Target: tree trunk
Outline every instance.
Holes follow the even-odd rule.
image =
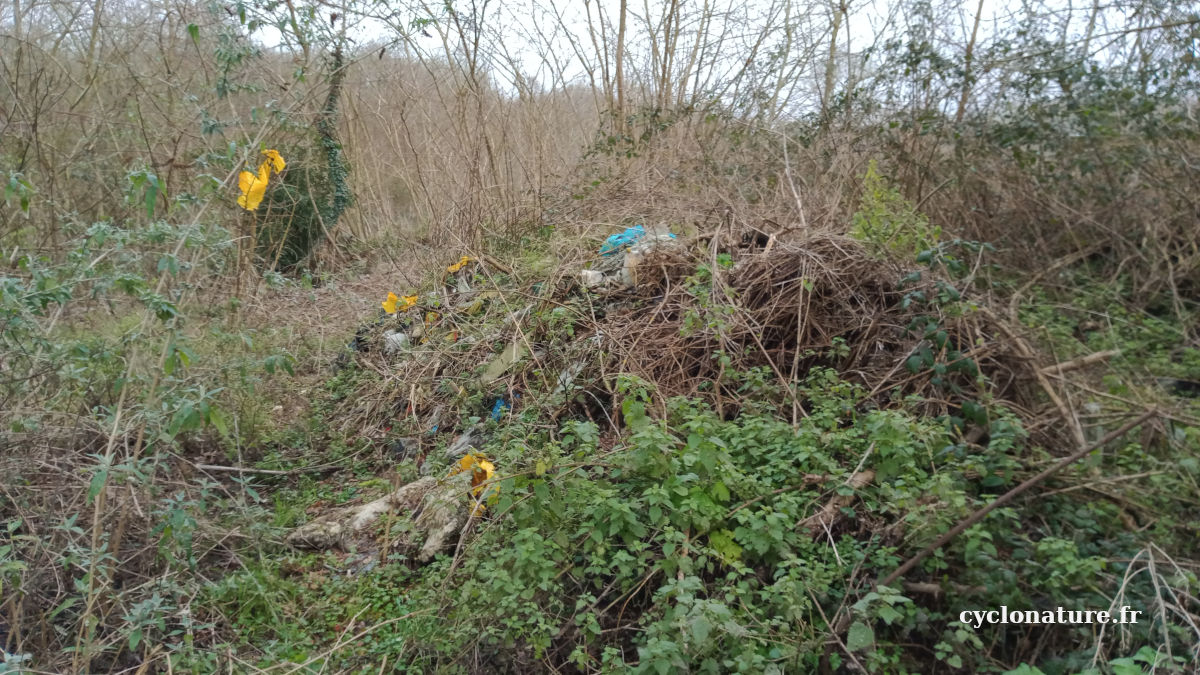
[[[617,98],[617,104],[615,113],[617,129],[623,134],[626,129],[625,102],[625,84],[623,74],[624,46],[626,29],[627,0],[621,0],[619,10],[620,11],[615,56],[615,74]]]
[[[979,0],[975,14],[972,32],[964,56],[964,78],[962,90],[955,117],[955,124],[961,123],[965,114],[965,108],[969,100],[974,77],[972,70],[973,55],[975,47],[984,4],[984,0]]]
[[[829,107],[836,74],[836,58],[837,40],[846,12],[846,7],[843,2],[832,6],[833,16],[829,51],[827,61],[825,66],[824,85],[821,95],[821,111],[823,119],[827,119],[829,114]]]

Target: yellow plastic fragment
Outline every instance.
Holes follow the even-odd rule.
[[[480,453],[469,453],[460,459],[449,475],[453,476],[468,471],[472,471],[472,494],[478,497],[484,489],[483,484],[492,478],[495,472],[495,465]],[[479,503],[474,511],[474,515],[479,516],[485,508],[484,504]]]
[[[389,292],[386,299],[382,304],[383,309],[389,314],[395,314],[397,310],[397,304],[399,299],[393,292]]]
[[[263,200],[272,170],[276,173],[282,172],[285,167],[286,163],[278,151],[271,149],[261,151],[268,158],[259,164],[256,174],[249,171],[242,171],[239,175],[239,188],[242,194],[237,200],[238,205],[249,211],[255,211]]]

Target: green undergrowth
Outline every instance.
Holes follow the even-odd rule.
[[[1144,560],[1147,536],[1167,550],[1194,553],[1179,537],[1184,518],[1160,520],[1143,535],[1127,530],[1119,503],[1064,492],[1006,506],[932,556],[910,577],[947,583],[944,597],[869,585],[965,516],[1024,477],[1025,466],[1047,461],[1044,450],[1028,447],[1021,423],[1008,411],[994,409],[988,448],[961,444],[948,421],[862,406],[864,392],[826,370],[815,370],[804,383],[812,412],[796,426],[764,413],[724,419],[703,403],[682,398],[659,402],[645,383],[623,379],[621,408],[627,431],[615,439],[589,422],[569,421],[554,427],[532,416],[517,416],[499,426],[483,450],[500,468],[500,479],[476,535],[458,552],[419,568],[395,553],[366,565],[352,563],[356,553],[311,555],[277,552],[209,587],[205,602],[232,623],[239,649],[267,663],[317,658],[347,631],[369,631],[314,662],[340,672],[374,672],[382,661],[403,672],[537,671],[549,663],[582,671],[679,672],[814,672],[825,656],[835,668],[848,661],[840,649],[826,655],[830,619],[840,607],[852,607],[847,648],[872,672],[1005,672],[1009,667],[989,656],[997,650],[1021,654],[1023,635],[1005,626],[971,629],[956,621],[962,608],[1108,607],[1120,586],[1123,604],[1149,609],[1165,588],[1195,589],[1195,574],[1175,570],[1121,580]],[[1046,673],[1085,673],[1097,646],[1089,626],[1047,627],[1039,667]],[[308,482],[280,494],[283,501],[346,500],[383,493],[378,485],[340,481],[337,491]],[[1119,470],[1158,465],[1162,459],[1133,442],[1092,467]],[[1161,640],[1150,621],[1123,634],[1118,658]],[[1194,494],[1195,477],[1162,474],[1151,483],[1157,495]],[[848,497],[828,530],[807,520],[838,495]],[[876,472],[872,483],[850,488],[851,476],[866,467]],[[277,525],[291,525],[297,517],[277,501]],[[1168,627],[1176,640],[1188,640],[1184,629]],[[666,416],[650,416],[665,403]]]
[[[1194,327],[1200,318],[1192,311],[1180,315],[1173,311],[1167,301],[1160,303],[1155,312],[1136,308],[1129,300],[1129,291],[1122,280],[1112,283],[1099,282],[1078,271],[1065,279],[1072,292],[1063,300],[1041,289],[1021,307],[1020,319],[1063,360],[1105,350],[1118,350],[1122,354],[1110,361],[1112,368],[1108,382],[1115,390],[1129,392],[1128,385],[1149,375],[1200,381],[1200,346],[1196,342]]]
[[[945,417],[930,417],[921,398],[893,399],[888,410],[833,369],[814,366],[794,387],[806,414],[792,422],[790,395],[763,369],[726,374],[740,398],[736,416],[697,400],[663,395],[647,382],[620,375],[607,412],[587,421],[584,391],[552,392],[555,377],[522,394],[520,406],[492,421],[487,413],[498,392],[469,384],[456,402],[460,415],[437,434],[399,422],[380,437],[341,417],[388,375],[350,360],[311,393],[307,417],[267,434],[256,449],[257,467],[299,473],[256,480],[270,536],[201,591],[196,613],[217,628],[203,648],[176,651],[177,670],[209,670],[227,652],[256,667],[303,663],[300,672],[636,672],[816,672],[1081,674],[1189,671],[1188,652],[1200,637],[1176,607],[1195,601],[1200,550],[1200,433],[1177,418],[1127,435],[996,511],[939,549],[890,588],[875,583],[966,517],[1066,454],[1069,448],[1041,447],[1032,428],[1041,421],[983,396]],[[301,553],[278,544],[284,532],[333,507],[375,498],[421,474],[443,475],[452,468],[442,452],[458,427],[479,426],[487,439],[480,449],[498,468],[482,516],[459,545],[424,566],[390,550]],[[1102,406],[1084,422],[1096,438],[1117,425],[1146,394],[1146,374],[1190,377],[1194,355],[1177,320],[1124,311],[1106,292],[1087,285],[1067,306],[1035,287],[1020,316],[1053,359],[1064,360],[1102,349],[1124,350],[1102,383],[1109,396],[1073,394],[1072,403]],[[1098,633],[1094,625],[964,625],[959,613],[1003,607],[1016,610],[1133,608],[1144,620]],[[936,310],[974,311],[947,282],[932,297],[908,297],[929,307],[924,336],[938,349],[903,366],[947,378],[946,396],[959,396],[940,350]],[[575,342],[569,307],[532,314],[529,331],[549,353]],[[429,433],[433,446],[424,459],[388,454],[396,437]],[[513,275],[529,283],[554,242],[539,237]],[[485,313],[458,328],[487,338],[498,325]],[[1078,331],[1080,321],[1104,311],[1105,330]],[[950,241],[924,257],[951,268]],[[986,385],[988,376],[973,368],[962,375]],[[835,341],[828,362],[848,346]],[[377,535],[405,525],[383,522]]]

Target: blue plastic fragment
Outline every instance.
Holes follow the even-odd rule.
[[[643,225],[639,224],[628,228],[622,233],[612,235],[608,237],[600,250],[600,254],[606,256],[611,255],[617,252],[622,248],[629,246],[645,235],[645,230]]]
[[[498,398],[492,409],[491,414],[492,419],[496,421],[500,420],[505,410],[511,407],[503,398]]]

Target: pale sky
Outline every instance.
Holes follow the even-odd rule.
[[[567,36],[572,36],[586,58],[596,59],[582,0],[517,0],[502,2],[494,1],[487,5],[488,51],[501,55],[490,68],[498,86],[513,86],[513,63],[521,74],[544,87],[555,85],[556,72],[561,72],[568,81],[585,81],[585,68]],[[718,75],[723,67],[732,72],[742,68],[757,33],[754,27],[763,25],[765,17],[774,13],[776,23],[782,16],[783,0],[682,0],[682,16],[693,18],[704,5],[719,15],[730,17],[733,26],[719,51],[729,64],[712,66]],[[908,20],[895,0],[851,0],[847,26],[840,33],[837,47],[839,55],[858,53],[886,37],[888,24],[903,28]],[[939,4],[935,11],[936,41],[946,49],[965,49],[980,0],[965,0],[958,3]],[[804,17],[792,17],[798,35],[810,44],[813,64],[823,64],[828,52],[831,9],[828,3],[800,4],[791,11],[810,13]],[[664,1],[632,0],[628,6],[627,64],[649,62],[649,42],[645,14],[660,17]],[[1056,34],[1082,35],[1091,4],[1079,2],[1074,7],[1063,0],[1046,0],[1039,9]],[[978,42],[982,46],[1025,10],[1020,0],[983,0]],[[427,27],[428,37],[414,31],[411,47],[434,59],[444,57],[437,24]],[[396,33],[381,21],[365,20],[350,32],[358,43],[385,40]],[[594,20],[600,7],[614,24],[620,0],[592,0],[590,7]],[[265,47],[279,47],[280,33],[269,26],[256,35]],[[1123,22],[1124,16],[1105,9],[1097,24],[1097,33],[1105,32],[1105,23]],[[396,12],[398,22],[408,29],[416,13],[404,10]],[[684,21],[680,41],[686,43],[695,24]],[[441,12],[442,3],[433,3],[427,6]],[[1069,15],[1071,24],[1063,25]]]

